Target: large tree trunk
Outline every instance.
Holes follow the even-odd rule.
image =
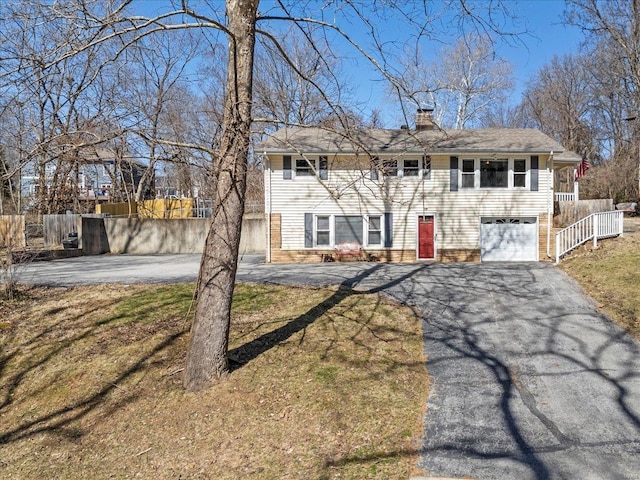
[[[227,88],[220,154],[215,170],[216,178],[213,219],[206,241],[199,274],[195,318],[191,331],[191,343],[188,353],[183,387],[191,391],[201,390],[210,386],[228,373],[228,362],[227,358],[231,304],[237,266],[238,253],[245,196],[251,117],[252,78],[256,15],[258,0],[227,0],[227,9],[229,36],[229,59],[227,77]]]

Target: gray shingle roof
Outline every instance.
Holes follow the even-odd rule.
[[[441,131],[441,130],[426,131],[375,129],[354,130],[347,133],[314,127],[280,129],[258,147],[258,151],[273,154],[299,153],[311,154],[316,153],[337,154],[342,153],[347,154],[357,152],[376,154],[393,153],[448,153],[453,154],[457,152],[498,153],[502,152],[525,153],[533,154],[554,152],[554,154],[565,152],[565,148],[548,136],[535,129],[478,129]]]

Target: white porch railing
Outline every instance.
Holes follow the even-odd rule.
[[[577,200],[577,195],[573,192],[556,192],[555,195],[555,201],[573,201]]]
[[[566,228],[556,233],[555,238],[555,249],[556,263],[558,263],[561,257],[571,250],[588,241],[593,239],[593,245],[596,249],[598,239],[614,237],[623,235],[623,211],[611,211],[591,214]]]

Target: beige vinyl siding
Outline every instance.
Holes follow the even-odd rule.
[[[437,249],[479,249],[480,216],[520,216],[537,217],[549,209],[552,192],[549,182],[552,178],[546,168],[547,156],[539,156],[539,182],[538,191],[507,189],[463,189],[453,192],[449,191],[449,156],[439,156],[431,155],[431,180],[424,180],[420,177],[391,178],[375,180],[369,180],[368,160],[360,160],[361,167],[356,170],[345,170],[354,160],[344,157],[329,156],[329,175],[327,181],[322,182],[316,177],[301,177],[290,180],[283,180],[282,156],[270,157],[270,168],[266,184],[271,194],[270,202],[271,212],[282,214],[282,249],[304,249],[304,214],[308,212],[320,215],[355,215],[393,213],[393,249],[414,249],[416,242],[416,215],[424,213],[435,214],[437,223]],[[404,158],[415,159],[421,157],[405,154]],[[292,156],[292,165],[295,169],[295,157]]]

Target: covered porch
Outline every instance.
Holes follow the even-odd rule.
[[[553,159],[554,179],[554,200],[557,202],[578,201],[580,199],[579,192],[579,180],[590,166],[586,159],[582,159],[579,155],[573,152],[565,152],[562,154],[554,155]]]

